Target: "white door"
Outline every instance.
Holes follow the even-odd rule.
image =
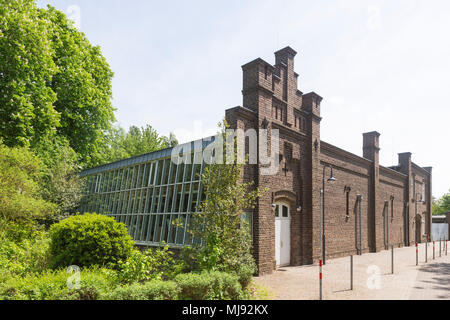
[[[276,204],[275,213],[275,246],[276,266],[285,266],[290,264],[290,216],[289,207],[286,203]]]

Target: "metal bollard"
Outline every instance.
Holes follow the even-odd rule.
[[[433,241],[433,261],[435,258],[435,241]]]
[[[446,240],[445,244],[446,256],[447,254],[447,250],[448,240]]]
[[[441,245],[442,239],[440,239],[439,244],[439,257],[441,257]]]
[[[428,258],[427,254],[428,240],[427,238],[427,242],[425,246],[425,262],[427,263]]]
[[[418,243],[416,243],[416,267],[418,264]]]
[[[353,255],[351,255],[350,258],[350,290],[353,290]]]
[[[320,300],[322,300],[322,260],[319,260],[319,266],[320,268],[319,273],[320,289]]]

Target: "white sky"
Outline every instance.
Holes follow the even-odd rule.
[[[287,45],[299,52],[296,58],[296,70],[299,75],[299,89],[305,93],[314,91],[323,97],[321,135],[322,139],[358,155],[362,155],[362,133],[375,130],[380,132],[380,163],[386,166],[398,164],[397,153],[409,151],[419,166],[433,166],[433,195],[439,197],[450,189],[449,105],[450,101],[450,1],[416,1],[412,0],[380,1],[349,0],[335,1],[180,1],[114,0],[37,0],[40,7],[50,3],[77,21],[92,43],[100,45],[115,74],[113,82],[114,104],[118,121],[123,126],[150,124],[162,134],[175,133],[180,143],[216,133],[216,124],[224,117],[224,110],[242,104],[242,74],[241,65],[258,57],[274,64],[273,52]]]

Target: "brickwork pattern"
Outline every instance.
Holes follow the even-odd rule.
[[[261,175],[262,165],[246,165],[243,171],[243,181],[254,181],[256,187],[267,190],[259,200],[253,218],[254,253],[259,274],[272,273],[276,267],[275,256],[275,218],[272,203],[282,200],[290,204],[291,220],[291,265],[311,264],[321,258],[321,195],[323,171],[324,166],[332,166],[337,182],[325,184],[325,228],[327,257],[337,257],[356,254],[361,245],[363,252],[377,252],[391,245],[404,246],[414,245],[418,217],[424,217],[426,233],[431,233],[431,168],[422,168],[411,162],[411,153],[400,153],[398,165],[389,169],[379,165],[380,134],[374,131],[363,134],[363,158],[322,141],[320,137],[321,114],[320,110],[322,98],[314,92],[303,94],[298,88],[298,75],[294,70],[294,60],[296,53],[292,48],[287,47],[276,52],[274,66],[259,58],[242,66],[243,74],[243,106],[226,110],[226,118],[231,128],[280,130],[280,167],[277,174],[269,176]],[[412,194],[419,190],[422,194],[422,185],[425,185],[426,198],[419,201]],[[409,182],[414,179],[414,192]],[[361,222],[358,214],[361,205]],[[359,194],[363,200],[358,201]]]

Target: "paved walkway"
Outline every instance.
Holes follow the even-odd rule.
[[[351,299],[360,300],[385,299],[389,300],[428,299],[450,299],[450,252],[446,256],[444,250],[439,258],[439,246],[436,242],[435,260],[433,260],[432,244],[428,244],[428,263],[425,263],[425,244],[419,244],[419,266],[416,265],[415,247],[395,248],[394,253],[394,274],[391,274],[391,251],[384,251],[377,253],[369,253],[359,256],[354,256],[354,271],[353,290],[350,290],[350,257],[328,260],[323,268],[323,298],[329,300],[342,300]],[[257,282],[269,288],[275,299],[315,300],[319,298],[319,266],[315,265],[292,267],[283,267],[272,274],[255,278]]]

